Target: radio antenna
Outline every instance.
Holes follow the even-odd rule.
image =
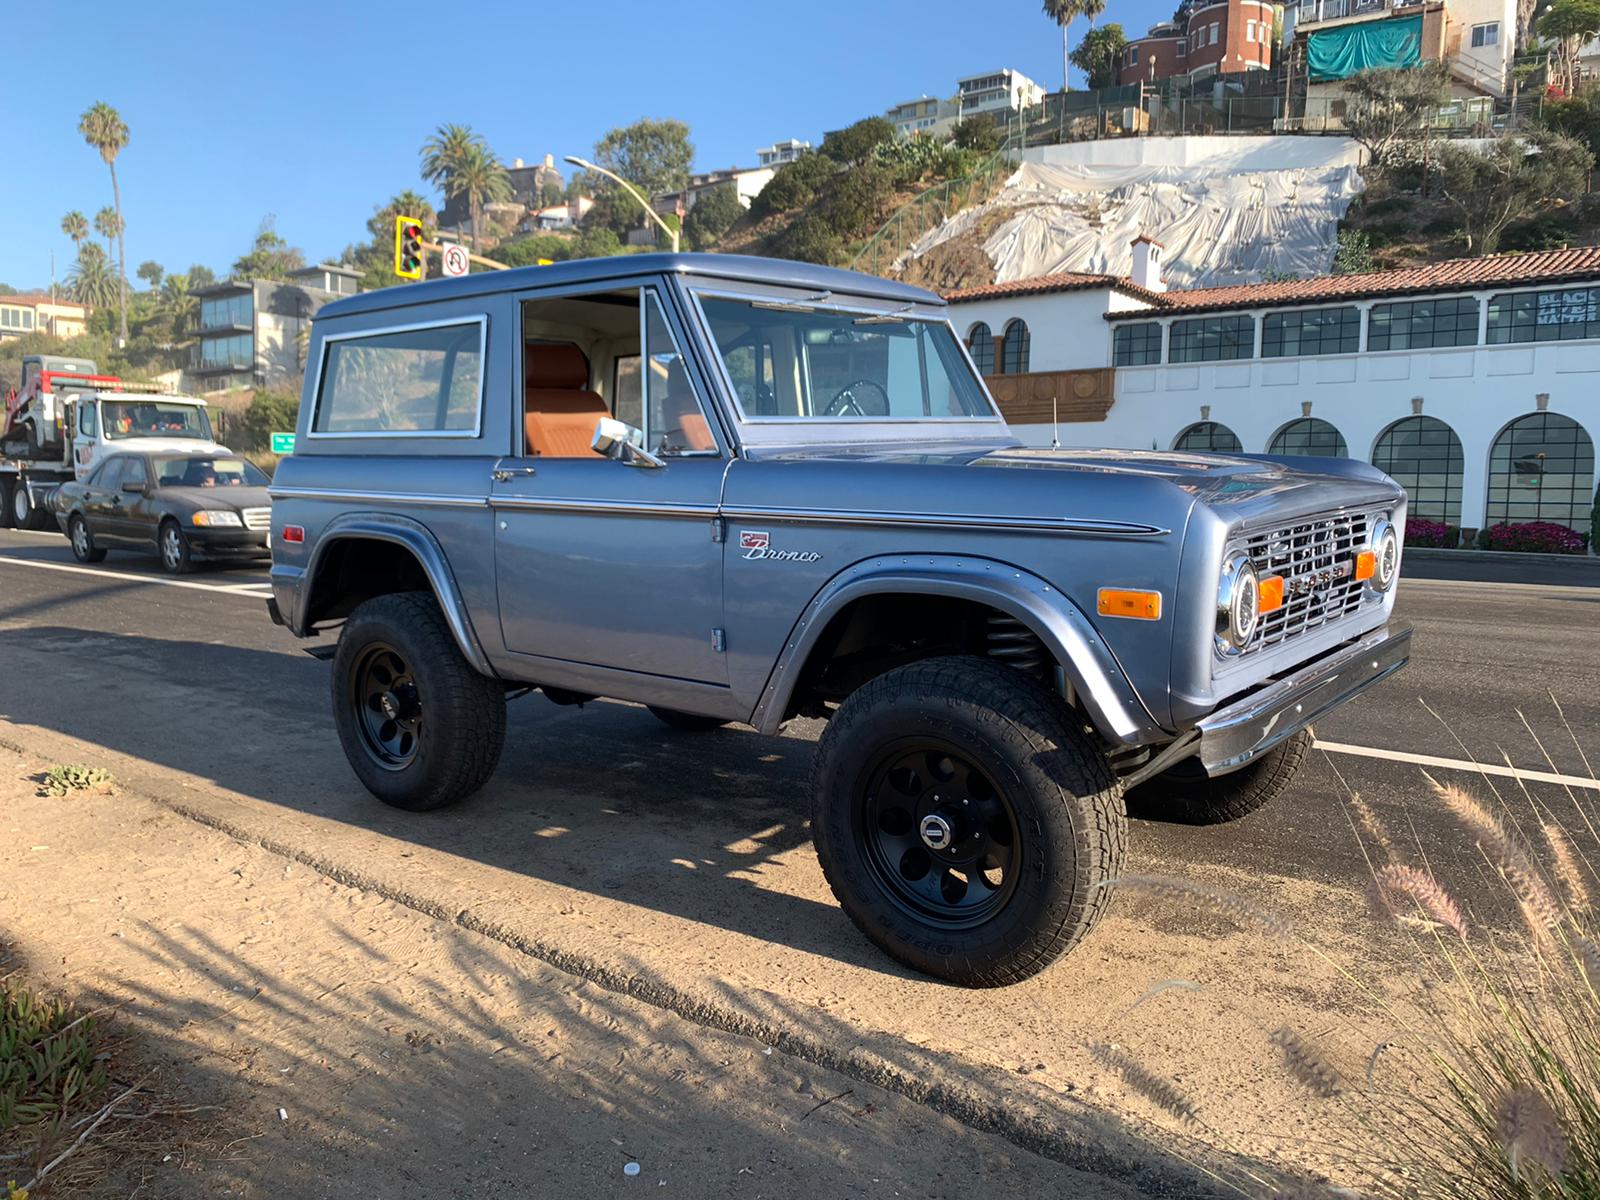
[[[1059,438],[1059,430],[1058,399],[1054,395],[1052,398],[1052,415],[1053,433],[1051,447],[1058,450],[1062,447]]]

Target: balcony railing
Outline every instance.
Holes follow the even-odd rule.
[[[1392,12],[1421,9],[1424,0],[1312,0],[1298,4],[1297,25],[1304,26],[1332,20],[1386,15]]]

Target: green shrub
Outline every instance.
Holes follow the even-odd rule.
[[[40,779],[40,791],[43,796],[63,797],[74,791],[110,788],[114,781],[112,774],[103,768],[91,767],[84,764],[65,764],[49,768]]]
[[[885,117],[875,116],[858,121],[844,129],[826,135],[820,149],[820,154],[841,164],[852,165],[866,161],[879,145],[897,138],[894,127]]]
[[[831,159],[818,154],[802,154],[799,158],[781,165],[763,189],[753,198],[750,215],[759,220],[776,213],[792,212],[810,203],[821,188],[838,170],[838,165]]]
[[[53,1120],[98,1094],[108,1082],[105,1060],[100,1057],[95,1019],[59,1001],[45,1001],[23,987],[0,983],[0,1135],[18,1126]]]
[[[736,185],[730,181],[716,186],[701,194],[685,218],[684,231],[691,249],[705,249],[715,244],[744,213],[744,208],[739,200]]]
[[[239,443],[232,448],[243,451],[261,451],[270,448],[270,435],[274,432],[287,432],[297,429],[300,397],[287,392],[273,391],[261,391],[256,393],[248,407],[233,427],[239,432],[229,434]]]
[[[816,215],[807,215],[795,221],[774,240],[771,251],[778,257],[827,265],[837,264],[843,256],[843,243],[829,224]]]
[[[839,174],[820,205],[821,216],[836,235],[842,239],[862,236],[873,231],[882,221],[894,190],[894,176],[890,170],[874,164],[864,164]]]
[[[554,262],[562,261],[571,256],[575,239],[551,234],[533,234],[503,243],[495,249],[492,256],[512,267],[535,265],[541,258]]]

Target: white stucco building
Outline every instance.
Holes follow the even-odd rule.
[[[1057,427],[1063,445],[1341,455],[1373,461],[1408,487],[1413,516],[1478,530],[1503,521],[1548,520],[1588,532],[1596,484],[1593,436],[1600,431],[1600,246],[1452,261],[1414,269],[1186,291],[1161,291],[1158,250],[1136,263],[1135,276],[1059,275],[951,292],[952,318],[1019,436],[1031,444],[1048,445]]]

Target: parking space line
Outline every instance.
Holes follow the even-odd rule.
[[[1355,745],[1317,740],[1313,747],[1327,752],[1472,773],[1531,782],[1552,783],[1572,787],[1600,790],[1600,780],[1554,772],[1530,770],[1508,766]]]
[[[82,574],[104,579],[113,579],[153,585],[170,586],[258,600],[265,598],[269,593],[265,591],[244,591],[240,588],[269,588],[263,583],[213,585],[190,580],[183,580],[108,570],[96,567],[19,558],[0,554],[0,563]]]

